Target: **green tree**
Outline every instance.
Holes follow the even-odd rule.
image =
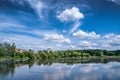
[[[83,57],[87,57],[87,58],[91,56],[87,53],[83,53]]]
[[[40,55],[38,53],[34,55],[36,56],[36,59],[41,59]]]
[[[27,53],[29,58],[34,60],[35,59],[35,55],[34,51],[30,49]]]
[[[105,56],[104,55],[102,50],[99,52],[101,57]]]
[[[41,60],[42,59],[48,59],[48,55],[47,54],[43,52],[44,53],[40,53]]]
[[[16,51],[16,46],[14,42],[11,46],[10,51],[11,57],[15,57]]]
[[[0,57],[1,57],[5,56],[4,52],[5,52],[3,48],[0,46]]]
[[[21,53],[19,54],[20,58],[24,58],[25,56],[25,54],[23,53]]]

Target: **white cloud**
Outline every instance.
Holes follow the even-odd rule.
[[[44,9],[46,6],[39,0],[28,0],[28,1],[31,6],[36,12],[41,20],[42,17],[43,19],[43,13],[42,13]]]
[[[89,33],[88,36],[88,37],[92,39],[96,39],[100,38],[100,35],[95,33],[94,31],[93,31]]]
[[[107,48],[108,50],[108,48],[113,47],[109,44],[103,44],[102,46],[103,48]]]
[[[84,47],[93,47],[98,45],[99,44],[87,41],[83,41],[79,43],[79,46]]]
[[[75,46],[74,45],[70,45],[71,48],[75,49]]]
[[[49,34],[54,34],[58,32],[55,30],[36,30],[38,29],[28,30],[30,29],[26,26],[19,24],[12,23],[14,24],[7,22],[3,22],[5,23],[0,22],[1,28],[0,26],[0,30],[8,29],[10,31],[16,32],[20,33],[18,32],[22,33],[21,32],[25,34],[29,34],[43,37],[45,33],[46,35],[46,33]]]
[[[62,47],[62,45],[61,44],[57,44],[56,47]]]
[[[109,39],[109,44],[112,46],[120,46],[120,35],[117,35],[114,37],[110,40]]]
[[[13,29],[17,28],[22,29],[26,29],[27,27],[18,23],[9,21],[6,21],[2,22],[1,20],[0,25],[0,29]]]
[[[99,69],[98,65],[97,67],[96,64],[92,63],[88,64],[83,64],[83,67],[80,67],[80,71],[84,72],[85,73],[90,73],[91,71],[95,71]]]
[[[32,37],[30,36],[24,35],[10,34],[1,34],[0,38],[0,42],[3,42],[1,43],[6,42],[11,43],[15,43],[18,48],[27,49],[27,51],[30,47],[31,48],[35,50],[39,50],[39,46],[43,45],[44,44],[46,43],[42,41],[37,38]],[[44,48],[45,50],[45,47]]]
[[[42,3],[39,1],[35,6],[35,7],[40,18],[42,18],[43,17],[42,12],[43,8],[44,8]]]
[[[66,9],[63,11],[58,15],[57,16],[58,19],[62,22],[72,22],[70,21],[74,22],[74,24],[71,29],[69,33],[72,33],[81,26],[81,22],[79,22],[79,20],[84,18],[84,14],[80,12],[79,8],[75,7],[70,8],[72,9]]]
[[[71,44],[72,45],[68,44],[67,45],[63,44],[58,44],[58,42],[56,46],[57,50],[63,49],[62,50],[75,49],[76,47],[75,46]],[[63,46],[64,46],[64,47],[63,48]]]
[[[119,49],[120,45],[120,35],[117,35],[113,33],[109,33],[111,34],[107,34],[102,37],[104,38],[99,38],[101,39],[97,41],[103,40],[102,41],[102,42],[99,43],[102,45],[102,49],[113,50]]]
[[[88,33],[85,32],[81,30],[78,31],[74,33],[73,32],[73,36],[77,37],[84,38],[88,36]]]
[[[80,8],[74,7],[70,9],[65,9],[63,12],[58,15],[57,16],[58,19],[63,22],[66,21],[74,21],[79,20],[83,18],[84,18],[83,12],[82,14],[79,9]]]
[[[101,37],[99,34],[97,34],[93,31],[89,33],[85,32],[81,30],[78,31],[73,33],[74,38],[75,37],[84,38],[97,39]]]
[[[106,0],[112,2],[113,2],[119,5],[120,5],[120,0]]]
[[[78,30],[79,26],[81,26],[81,23],[78,21],[77,20],[70,31],[70,33],[73,33],[77,28]]]
[[[52,50],[60,50],[69,49],[69,47],[64,48],[61,46],[66,46],[67,44],[62,43],[64,44],[60,44],[58,45],[59,42],[55,43],[56,42],[52,43],[51,41],[46,41],[41,38],[38,38],[26,35],[11,34],[0,34],[1,35],[0,38],[0,42],[3,43],[3,42],[14,43],[16,44],[17,48],[26,49],[26,50],[31,49],[35,50],[33,51],[44,50],[48,48],[52,48]],[[65,42],[67,42],[66,40]]]
[[[44,34],[55,34],[57,32],[54,30],[30,30],[32,31],[28,30],[22,30],[23,31],[22,32],[35,35],[40,36],[42,36],[43,38]],[[14,30],[18,32],[21,31],[21,30]]]
[[[44,40],[49,41],[57,42],[64,43],[64,42],[67,43],[71,43],[71,40],[67,38],[63,38],[65,37],[63,35],[55,34],[45,34],[44,36]]]
[[[2,15],[1,13],[0,20],[0,29],[13,29],[17,28],[22,29],[26,29],[28,27],[26,26],[25,25],[20,23],[20,21],[18,21],[15,17],[13,20],[13,17],[6,15]]]
[[[116,35],[112,33],[109,34],[107,34],[102,37],[108,39],[115,37],[114,36]]]
[[[77,39],[72,39],[72,42],[70,39],[66,38],[62,35],[61,35],[54,33],[47,34],[46,38],[45,35],[46,35],[47,31],[44,36],[44,33],[40,35],[43,35],[44,37],[44,39],[40,38],[38,38],[26,35],[14,34],[8,34],[0,33],[1,37],[0,35],[0,42],[3,42],[16,43],[16,44],[18,48],[26,49],[29,50],[27,49],[32,49],[36,51],[39,50],[43,50],[48,48],[52,48],[52,50],[60,50],[75,49],[99,49],[97,48],[101,49],[105,49],[110,50],[119,49],[120,45],[120,35],[116,35],[112,38],[108,39],[101,38],[97,40],[93,40],[95,41],[89,39],[85,39],[79,40],[80,39],[75,40]],[[66,44],[69,43],[71,44]]]
[[[64,44],[60,47],[59,48],[63,49],[61,50],[66,50],[70,49],[71,50],[76,49],[75,45],[71,44],[65,45]],[[63,46],[64,46],[64,47],[63,48]],[[59,49],[58,48],[58,50],[59,50]]]

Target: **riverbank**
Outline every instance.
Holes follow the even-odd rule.
[[[15,57],[16,58],[8,57],[0,57],[0,61],[5,61],[9,60],[20,61],[25,61],[30,59],[27,57],[23,58]]]
[[[87,59],[85,60],[90,59],[97,59],[102,58],[106,59],[113,58],[120,58],[120,56],[105,56],[101,57],[95,56],[91,56],[89,57],[71,57],[61,58],[57,58],[43,59],[34,59],[35,61],[39,60],[43,61],[50,60],[80,60],[85,59],[83,60]],[[32,60],[28,57],[21,58],[19,57],[14,57],[16,58],[8,57],[0,57],[0,62],[3,61],[12,60],[17,61],[21,61]]]

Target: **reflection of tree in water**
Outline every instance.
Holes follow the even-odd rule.
[[[49,66],[50,64],[51,66],[54,60],[38,60],[37,63],[39,65],[43,65],[41,64],[46,65],[48,65]]]
[[[15,67],[20,67],[24,65],[28,65],[30,69],[34,64],[42,65],[46,65],[49,66],[53,64],[54,63],[62,63],[60,64],[65,63],[68,65],[70,65],[82,63],[108,63],[112,61],[115,61],[120,62],[120,58],[86,58],[84,59],[58,59],[48,60],[50,59],[46,60],[41,60],[35,61],[31,60],[25,61],[1,61],[0,64],[0,77],[1,75],[4,79],[5,76],[11,76],[9,75],[13,76],[15,72]]]
[[[30,69],[33,65],[34,63],[34,60],[28,60],[28,65]]]
[[[101,57],[103,58],[83,58],[75,59],[77,58],[71,59],[72,58],[66,59],[60,59],[46,60],[38,60],[37,63],[39,65],[43,65],[41,64],[45,65],[49,65],[47,66],[52,65],[52,63],[65,63],[69,65],[77,64],[81,63],[85,64],[83,63],[104,63],[104,64],[108,63],[112,61],[112,62],[115,61],[120,62],[120,58],[105,58]]]
[[[4,76],[13,75],[15,70],[15,65],[14,61],[3,61],[5,62],[0,62],[0,75],[4,77]]]
[[[28,65],[29,67],[29,68],[33,66],[34,62],[35,61],[28,61],[30,60],[26,61],[13,61],[9,60],[11,61],[1,61],[0,64],[0,77],[1,75],[4,79],[5,76],[9,76],[9,75],[13,76],[15,71],[15,67],[20,67],[24,65]]]

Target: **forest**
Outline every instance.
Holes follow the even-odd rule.
[[[51,49],[49,53],[47,50],[39,50],[38,52],[34,52],[34,51],[30,49],[28,50],[23,51],[25,52],[16,51],[17,48],[16,47],[15,43],[11,44],[4,42],[6,43],[0,43],[0,59],[4,60],[5,58],[5,60],[8,59],[8,60],[11,59],[15,60],[22,59],[30,59],[34,60],[39,59],[39,60],[50,59],[58,59],[65,58],[63,59],[72,58],[84,58],[99,57],[120,57],[120,50],[110,50],[112,51],[108,50],[104,50],[96,49],[92,50],[94,49],[82,50],[73,50],[57,51],[52,51]]]

